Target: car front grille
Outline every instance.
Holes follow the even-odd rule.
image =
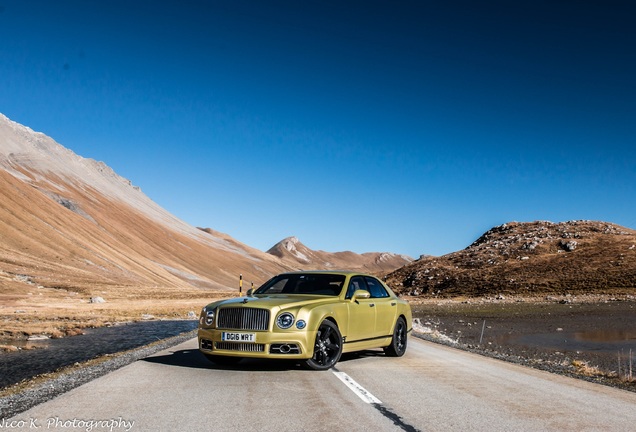
[[[215,342],[215,348],[219,350],[223,350],[245,352],[264,352],[265,348],[265,344],[247,343],[223,342]]]
[[[244,330],[268,330],[270,315],[270,311],[266,309],[252,308],[223,308],[219,310],[218,315],[217,328],[221,329]]]

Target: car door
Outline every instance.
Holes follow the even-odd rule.
[[[397,303],[395,299],[390,296],[380,281],[375,278],[369,276],[365,276],[365,281],[371,295],[371,299],[375,305],[375,320],[374,337],[390,337],[397,318]]]
[[[346,337],[346,342],[351,343],[359,341],[371,339],[375,337],[375,303],[374,299],[369,298],[365,299],[358,299],[347,303],[349,310],[349,314],[348,331]],[[350,279],[347,291],[346,298],[351,299],[354,292],[358,290],[363,290],[368,291],[367,285],[363,276],[354,276]]]

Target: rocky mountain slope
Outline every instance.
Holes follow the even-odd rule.
[[[558,223],[537,221],[529,223],[514,222],[495,227],[484,234],[466,249],[439,257],[424,257],[387,275],[387,283],[399,293],[417,296],[492,296],[510,294],[529,296],[548,294],[616,293],[636,295],[636,231],[610,223],[594,221],[574,221]]]
[[[129,181],[119,176],[103,163],[80,157],[49,138],[0,116],[0,277],[3,292],[19,290],[27,285],[81,292],[98,292],[115,288],[154,289],[221,289],[235,286],[239,272],[254,280],[265,280],[273,274],[291,268],[272,256],[225,237],[203,232],[171,215],[151,200]]]
[[[254,249],[226,235],[210,229],[197,229],[164,210],[128,180],[119,176],[104,163],[81,157],[44,135],[14,122],[0,114],[0,305],[19,309],[37,299],[57,298],[60,302],[76,301],[73,296],[85,299],[91,296],[130,298],[181,297],[187,292],[204,294],[210,290],[235,290],[238,285],[238,275],[242,274],[245,280],[260,284],[276,273],[301,268],[296,262]],[[368,267],[369,271],[387,269],[381,260],[377,268]],[[353,259],[347,263],[355,265],[357,260]]]
[[[292,266],[299,267],[306,270],[325,269],[346,269],[362,271],[373,273],[390,271],[403,266],[411,262],[413,259],[407,256],[389,253],[374,252],[359,254],[349,251],[332,253],[321,251],[315,251],[308,248],[295,237],[288,237],[275,245],[266,252],[279,258],[284,262]]]

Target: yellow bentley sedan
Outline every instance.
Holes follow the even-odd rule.
[[[304,361],[309,368],[319,370],[329,369],[337,363],[342,353],[378,348],[383,348],[386,355],[396,357],[404,355],[407,347],[407,336],[412,330],[412,315],[408,302],[397,297],[385,284],[375,277],[354,272],[326,271],[287,272],[274,277],[257,289],[248,291],[247,296],[215,302],[205,306],[201,312],[198,331],[199,350],[210,360],[221,365],[233,364],[245,358],[296,359]]]

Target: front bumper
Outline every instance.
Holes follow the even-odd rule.
[[[316,331],[286,331],[282,332],[260,331],[236,331],[240,333],[256,333],[256,340],[252,342],[231,342],[222,340],[222,333],[230,330],[223,330],[208,328],[199,328],[198,333],[199,350],[203,353],[209,355],[217,355],[250,358],[289,359],[307,359],[313,357],[313,347],[316,336]]]

